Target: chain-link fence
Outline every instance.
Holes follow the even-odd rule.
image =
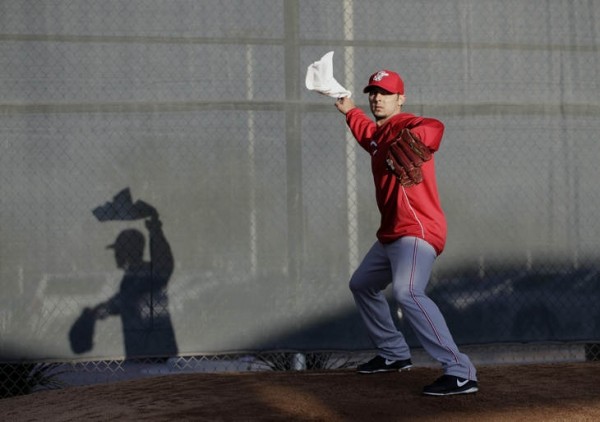
[[[152,373],[158,370],[237,370],[345,367],[370,346],[354,307],[346,282],[373,240],[379,217],[374,202],[368,156],[358,149],[331,100],[304,89],[305,68],[328,51],[334,51],[334,75],[366,110],[362,89],[370,73],[383,67],[399,71],[406,82],[407,112],[439,118],[447,128],[437,159],[438,182],[449,225],[448,242],[436,265],[430,289],[461,346],[490,344],[514,352],[499,360],[522,356],[507,345],[537,342],[561,346],[563,359],[595,359],[600,338],[600,295],[596,245],[600,230],[595,211],[600,203],[597,133],[600,125],[598,31],[600,8],[595,1],[549,1],[542,5],[514,0],[420,1],[225,0],[185,1],[137,0],[20,2],[0,2],[0,254],[0,370],[13,390],[28,391],[28,385],[81,377],[81,373]],[[399,314],[398,320],[413,347],[419,345]],[[546,345],[547,355],[557,359],[560,352]]]

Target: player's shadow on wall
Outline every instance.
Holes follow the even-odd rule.
[[[149,261],[143,260],[146,241],[144,234],[136,229],[125,229],[117,237],[114,243],[106,247],[114,251],[116,266],[124,272],[118,291],[107,300],[92,307],[86,307],[70,329],[69,338],[72,351],[79,354],[92,350],[95,326],[100,321],[112,316],[119,316],[121,320],[126,358],[153,357],[165,358],[177,355],[178,351],[174,330],[168,308],[167,286],[174,269],[174,260],[171,248],[164,235],[158,213],[154,207],[142,201],[132,202],[128,187],[117,194],[112,201],[94,209],[93,213],[100,222],[144,219],[145,226],[148,231]]]

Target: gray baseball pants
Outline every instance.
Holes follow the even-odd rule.
[[[477,381],[475,368],[467,356],[459,351],[446,324],[445,320],[438,307],[425,293],[437,254],[432,246],[424,240],[414,237],[404,237],[390,244],[375,243],[368,252],[350,280],[349,286],[360,314],[366,326],[371,340],[374,344],[380,356],[391,360],[410,359],[411,353],[403,335],[394,324],[390,308],[383,291],[391,282],[393,290],[393,297],[412,328],[425,351],[442,365],[445,374]]]

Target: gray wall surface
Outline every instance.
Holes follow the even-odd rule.
[[[573,292],[568,283],[596,281],[600,168],[596,164],[600,151],[599,2],[551,0],[543,3],[512,0],[410,1],[227,0],[181,1],[139,0],[27,2],[8,0],[0,4],[0,358],[64,359],[132,357],[124,348],[129,335],[149,344],[174,332],[177,350],[148,349],[150,355],[175,353],[186,355],[243,350],[300,349],[362,349],[370,347],[353,306],[346,281],[373,240],[378,222],[367,155],[357,148],[332,100],[304,89],[306,66],[333,50],[335,78],[352,91],[357,104],[367,110],[362,89],[371,73],[382,68],[397,70],[405,78],[408,112],[440,118],[447,127],[437,166],[440,191],[450,227],[447,246],[436,267],[431,289],[467,280],[457,298],[442,290],[438,297],[460,342],[527,341],[529,333],[460,325],[466,304],[495,299],[480,290],[516,280],[514,274],[559,274],[559,285]],[[155,277],[140,277],[138,295],[125,296],[113,249],[106,249],[123,230],[134,228],[146,236],[145,261],[153,261],[149,228],[123,203],[119,220],[101,221],[91,212],[128,187],[133,203],[140,200],[156,208],[174,260],[174,269],[160,286]],[[94,344],[77,354],[68,334],[85,308],[108,302],[112,297],[119,308],[88,325]],[[600,339],[595,322],[581,327],[569,340]],[[572,310],[572,317],[590,316],[586,303],[559,305]],[[564,297],[560,290],[543,289],[543,303]],[[546,340],[566,340],[563,331],[541,333]],[[128,311],[143,319],[139,326],[127,325]],[[515,324],[518,314],[499,324]]]

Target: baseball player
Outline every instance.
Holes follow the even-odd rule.
[[[399,74],[389,70],[382,70],[373,74],[363,92],[368,94],[369,105],[374,121],[365,114],[349,97],[339,98],[334,105],[345,117],[349,128],[361,147],[370,154],[377,203],[381,218],[376,241],[352,276],[349,285],[359,312],[378,354],[370,361],[358,366],[357,371],[363,374],[407,370],[412,366],[410,350],[403,335],[394,324],[383,290],[391,283],[394,298],[425,350],[442,365],[444,374],[430,385],[424,386],[423,393],[427,395],[448,395],[474,393],[478,391],[476,370],[468,357],[459,350],[438,307],[425,293],[435,259],[444,249],[446,237],[446,219],[439,201],[433,156],[440,146],[445,125],[436,119],[416,116],[401,111],[405,101],[404,83]]]

